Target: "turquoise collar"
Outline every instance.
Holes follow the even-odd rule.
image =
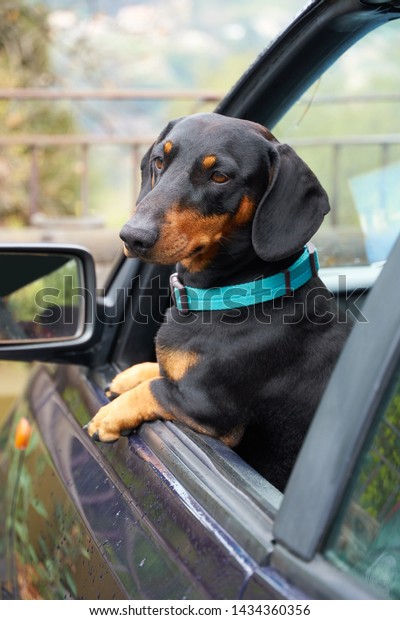
[[[221,287],[215,287],[206,289],[184,286],[180,281],[176,272],[170,276],[171,292],[178,310],[184,314],[195,311],[225,310],[250,306],[266,301],[270,301],[286,295],[299,288],[309,281],[312,277],[317,275],[319,264],[317,252],[312,243],[308,243],[304,248],[302,255],[286,270],[272,276],[246,283]]]

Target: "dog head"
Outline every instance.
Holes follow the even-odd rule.
[[[161,264],[181,263],[190,271],[201,271],[238,234],[245,238],[260,258],[266,261],[277,261],[288,257],[301,249],[317,230],[329,208],[327,195],[312,172],[290,147],[279,143],[269,131],[259,124],[214,114],[197,114],[170,122],[142,159],[142,184],[135,213],[121,231],[125,254]]]

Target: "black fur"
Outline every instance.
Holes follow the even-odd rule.
[[[236,429],[244,429],[243,437],[235,449],[276,487],[283,490],[327,381],[350,328],[338,317],[335,299],[317,276],[291,295],[238,310],[180,313],[174,305],[169,311],[157,336],[157,347],[196,353],[199,361],[179,380],[170,380],[166,374],[152,383],[152,392],[160,404],[179,419],[189,418],[216,436],[228,436]],[[178,274],[183,284],[204,288],[244,283],[280,272],[292,264],[302,252],[304,245],[317,230],[329,208],[327,196],[313,173],[289,146],[280,144],[263,126],[214,114],[201,114],[171,122],[142,160],[143,182],[136,213],[120,233],[129,255],[156,262],[166,262],[165,256],[157,256],[157,249],[172,208],[188,208],[203,216],[227,214],[233,219],[245,195],[255,204],[255,213],[247,223],[233,227],[227,236],[222,238],[210,262],[195,271],[178,263]],[[217,156],[217,165],[205,171],[200,162],[208,153]],[[216,170],[227,175],[228,182],[214,183],[210,175]],[[164,146],[168,140],[172,145],[169,153],[165,153]]]

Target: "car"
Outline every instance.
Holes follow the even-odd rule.
[[[319,178],[327,178],[327,160],[332,161],[336,184],[330,188],[333,212],[328,235],[320,234],[321,253],[326,259],[321,273],[354,325],[322,399],[284,493],[277,490],[223,443],[171,422],[145,423],[135,432],[113,444],[93,443],[82,428],[107,400],[103,392],[115,373],[131,364],[154,359],[154,338],[170,299],[168,284],[171,268],[118,257],[102,296],[97,295],[94,260],[85,248],[64,244],[3,244],[0,248],[0,359],[36,361],[27,388],[0,429],[0,510],[7,517],[0,522],[0,561],[3,598],[66,599],[285,600],[318,599],[398,599],[400,595],[400,289],[397,284],[400,247],[396,215],[380,189],[380,224],[369,206],[376,170],[389,175],[384,186],[389,194],[396,187],[396,160],[399,156],[398,114],[399,96],[388,91],[387,66],[399,65],[398,48],[389,44],[400,28],[400,4],[390,0],[313,0],[256,61],[215,109],[219,113],[259,122],[272,129],[280,140],[294,127],[294,144],[303,155],[313,145],[310,161]],[[374,107],[362,118],[377,132],[368,143],[353,101],[344,102],[336,96],[344,82],[335,76],[337,62],[345,61],[346,78],[357,91],[366,83],[383,88],[386,98],[360,101]],[[320,106],[314,93],[323,78],[333,92],[317,125],[312,114]],[[362,236],[337,225],[344,208],[351,212],[345,226],[361,217]],[[351,180],[345,182],[340,157],[344,148],[355,149],[348,158]],[[334,136],[346,117],[354,131],[339,143]],[[303,121],[317,133],[308,137],[295,132]],[[373,161],[360,170],[357,166],[371,152]],[[318,136],[321,126],[328,139],[322,142]],[[375,71],[372,83],[362,72]],[[387,64],[381,58],[388,51]]]

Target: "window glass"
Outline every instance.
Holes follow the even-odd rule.
[[[82,334],[84,318],[84,304],[80,288],[82,266],[76,259],[60,254],[12,254],[0,251],[0,272],[2,276],[0,286],[0,344],[12,342],[27,342],[76,338]]]
[[[382,403],[378,421],[364,450],[351,484],[349,493],[340,512],[326,549],[326,555],[330,561],[342,569],[358,577],[385,598],[400,599],[400,370],[398,369],[396,376]]]
[[[372,32],[350,49],[316,82],[274,128],[274,133],[279,140],[291,144],[316,174],[329,194],[331,211],[316,239],[325,266],[340,264],[368,264],[385,260],[400,230],[400,88],[399,80],[400,50],[398,43],[400,24],[398,20],[383,26]]]

